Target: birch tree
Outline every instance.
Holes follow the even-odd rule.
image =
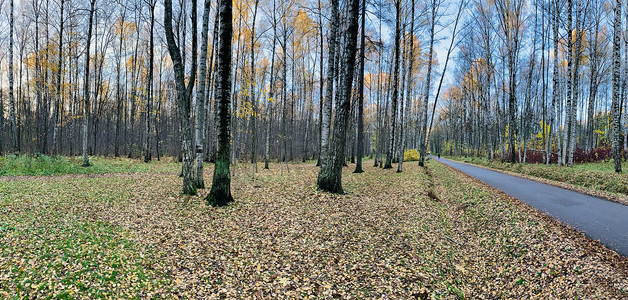
[[[89,161],[88,150],[89,121],[90,109],[90,87],[89,83],[90,61],[90,54],[91,42],[93,23],[93,18],[96,0],[91,0],[90,3],[88,31],[87,34],[85,66],[85,71],[83,80],[84,84],[84,96],[83,119],[83,133],[82,150],[83,160],[82,167],[88,167],[91,165]]]
[[[336,114],[334,118],[333,135],[328,155],[320,169],[318,176],[318,187],[322,190],[334,193],[344,193],[342,186],[342,167],[344,162],[347,131],[346,130],[347,124],[349,117],[352,86],[355,68],[355,58],[357,50],[357,45],[359,6],[359,0],[349,0],[348,5],[347,26],[345,31],[346,37],[344,47],[342,54],[342,61],[343,71],[340,76],[339,97],[335,108]]]
[[[219,38],[217,56],[217,75],[215,85],[215,93],[218,106],[218,121],[218,145],[216,163],[215,165],[211,190],[205,199],[211,206],[222,206],[226,205],[233,200],[230,187],[231,181],[229,168],[230,164],[230,121],[231,121],[229,109],[231,96],[231,64],[232,52],[231,45],[233,33],[232,22],[232,1],[226,1],[222,0],[219,4],[218,15],[219,13]]]
[[[621,112],[620,99],[620,79],[621,57],[621,45],[620,41],[621,27],[621,0],[616,0],[614,8],[613,37],[613,57],[612,80],[612,143],[615,171],[615,172],[620,173],[622,172],[621,159],[621,148],[620,144],[621,126],[620,118]]]
[[[337,35],[339,30],[339,23],[338,0],[331,0],[331,14],[329,38],[328,43],[329,53],[328,57],[327,74],[325,97],[323,104],[321,123],[321,144],[320,167],[321,172],[323,169],[327,168],[327,161],[329,154],[329,144],[333,102],[334,78],[336,73],[335,64]],[[319,179],[322,175],[319,171]]]
[[[9,49],[9,95],[11,132],[13,143],[13,152],[17,154],[20,150],[18,136],[18,130],[17,126],[15,101],[14,92],[14,83],[13,58],[14,54],[13,50],[14,46],[14,7],[14,0],[10,0],[10,12]]]
[[[361,25],[361,31],[360,35],[361,41],[360,56],[359,54],[360,63],[358,79],[358,104],[357,148],[357,154],[356,167],[353,173],[360,173],[364,172],[362,166],[363,146],[364,132],[364,83],[365,46],[365,27],[366,5],[366,0],[362,0]]]
[[[204,153],[203,146],[205,142],[205,132],[206,112],[205,105],[207,101],[206,84],[208,70],[207,69],[207,63],[209,20],[209,15],[211,7],[211,0],[204,0],[204,10],[202,18],[201,41],[201,50],[199,66],[199,84],[196,95],[196,109],[195,146],[195,162],[196,166],[195,179],[195,186],[200,189],[204,189],[205,187],[203,175],[203,157]]]
[[[391,96],[391,123],[389,137],[389,145],[385,162],[383,169],[388,169],[392,168],[392,157],[394,153],[396,126],[399,87],[399,69],[401,29],[401,0],[395,0],[395,9],[396,13],[395,22],[395,29],[393,54],[392,72],[393,80],[391,84],[392,85]]]
[[[193,168],[192,131],[190,116],[191,110],[191,95],[195,81],[196,73],[197,38],[196,21],[196,0],[192,0],[192,22],[193,26],[192,49],[192,65],[188,84],[186,85],[184,66],[180,48],[175,39],[173,31],[172,16],[172,0],[164,0],[164,26],[168,48],[173,64],[175,74],[176,94],[180,125],[182,161],[183,188],[182,193],[188,195],[192,195],[196,194],[196,186],[194,180]],[[231,1],[222,1],[226,3]]]

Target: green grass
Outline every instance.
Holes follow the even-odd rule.
[[[614,172],[614,165],[612,161],[591,163],[576,164],[572,167],[540,164],[527,164],[523,165],[516,163],[509,163],[496,160],[491,161],[486,158],[456,157],[448,157],[448,158],[500,170],[522,174],[570,184],[593,190],[606,192],[624,195],[628,195],[628,175],[623,173],[618,174]],[[628,163],[623,163],[622,170],[628,170]]]
[[[49,180],[25,180],[2,182],[0,186],[0,271],[0,298],[52,298],[56,299],[93,298],[146,298],[159,283],[150,267],[153,263],[142,254],[142,247],[133,239],[125,228],[95,217],[100,213],[113,206],[127,206],[131,191],[126,187],[131,183],[129,178],[78,178],[71,181],[61,178],[53,178]]]
[[[178,169],[177,164],[173,163],[171,159],[167,159],[160,161],[153,161],[145,164],[142,160],[122,158],[110,158],[95,156],[90,157],[91,167],[82,167],[82,157],[50,156],[37,154],[33,155],[28,154],[19,156],[11,155],[0,157],[0,176],[7,175],[11,176],[18,175],[54,175],[77,174],[97,174],[110,173],[133,172],[148,172],[161,173],[176,172]]]

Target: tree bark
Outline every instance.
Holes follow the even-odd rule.
[[[366,0],[362,0],[361,19],[361,31],[360,36],[361,40],[360,57],[360,67],[358,81],[358,102],[357,147],[357,154],[356,167],[353,173],[360,173],[364,172],[362,166],[362,161],[364,146],[364,111],[364,80],[365,58],[365,22]]]
[[[398,98],[399,80],[399,71],[400,49],[401,20],[400,16],[401,10],[401,0],[396,0],[395,3],[396,10],[395,33],[394,49],[393,76],[391,104],[391,123],[388,149],[384,169],[388,169],[392,168],[392,157],[394,153],[396,121],[397,115]]]
[[[598,39],[599,25],[600,21],[597,15],[597,10],[596,12],[593,39],[589,53],[591,63],[590,65],[589,98],[587,110],[586,135],[586,142],[585,146],[587,153],[593,149],[594,128],[593,123],[595,109],[595,105],[599,82],[598,77]]]
[[[85,73],[83,81],[84,85],[84,96],[83,119],[83,129],[82,152],[83,160],[82,167],[88,167],[91,165],[89,161],[88,150],[88,142],[90,107],[90,91],[89,87],[90,57],[91,40],[93,23],[93,18],[96,0],[91,0],[90,2],[89,23],[88,28],[86,49],[85,68]]]
[[[61,74],[63,63],[63,57],[62,53],[63,39],[64,19],[63,17],[65,0],[60,0],[60,22],[59,33],[58,56],[58,62],[56,78],[57,79],[56,86],[56,97],[55,106],[53,110],[53,125],[54,123],[53,132],[53,149],[52,154],[59,154],[59,143],[58,139],[59,133],[59,120],[61,96]]]
[[[334,85],[334,80],[336,72],[335,65],[337,34],[339,31],[339,12],[338,10],[339,0],[331,0],[331,20],[328,46],[329,50],[327,72],[327,83],[323,105],[322,125],[321,136],[321,147],[320,160],[321,170],[327,168],[327,161],[329,154],[329,144],[331,123]]]
[[[152,140],[153,138],[151,123],[154,113],[152,112],[153,100],[153,81],[154,73],[153,75],[154,67],[154,36],[155,14],[155,2],[148,3],[151,11],[149,34],[149,59],[147,71],[148,72],[147,87],[146,94],[147,92],[147,104],[145,120],[146,122],[144,148],[144,162],[147,163],[152,160],[151,153]]]
[[[20,150],[19,148],[18,131],[16,117],[15,99],[14,94],[13,62],[14,32],[14,0],[10,0],[10,28],[9,33],[10,37],[9,48],[9,92],[10,112],[11,132],[13,143],[13,153],[18,154]],[[61,45],[61,39],[60,42]]]
[[[255,96],[255,38],[256,40],[255,31],[255,25],[257,14],[259,0],[255,0],[253,17],[252,21],[251,30],[251,57],[249,91],[249,101],[253,109],[251,118],[252,124],[251,128],[252,134],[251,138],[252,154],[251,160],[253,167],[253,178],[255,178],[255,174],[257,167],[257,132],[256,128],[257,112],[257,100]]]
[[[325,163],[325,167],[321,167],[318,176],[318,187],[322,190],[334,193],[344,193],[342,186],[342,168],[345,158],[346,136],[347,134],[346,127],[349,116],[352,86],[353,79],[355,68],[355,58],[357,50],[358,19],[359,13],[359,0],[352,0],[348,3],[349,9],[347,17],[347,22],[345,46],[342,59],[343,71],[341,79],[341,88],[338,101],[335,109],[336,115],[334,119],[333,134],[329,155]]]
[[[126,13],[126,9],[124,6],[122,16],[119,20],[119,38],[118,51],[116,59],[116,127],[115,131],[114,152],[114,157],[119,157],[120,153],[120,149],[121,129],[123,117],[123,102],[121,94],[121,84],[120,80],[122,68],[121,64],[122,52],[122,46],[123,42],[124,32],[123,27]]]
[[[195,162],[196,166],[195,179],[196,188],[203,189],[205,188],[203,176],[203,159],[204,151],[203,147],[205,142],[205,129],[206,113],[205,104],[207,100],[206,90],[207,66],[207,58],[209,13],[211,8],[211,0],[204,0],[204,12],[202,18],[201,45],[201,50],[199,66],[199,84],[196,95],[196,112],[195,145]]]
[[[402,116],[403,122],[402,121],[401,139],[399,155],[399,160],[397,172],[402,172],[402,168],[404,157],[405,149],[406,135],[403,128],[408,126],[408,118],[410,107],[412,96],[413,73],[414,53],[414,30],[415,8],[415,1],[413,0],[411,2],[411,10],[410,29],[409,34],[410,34],[408,63],[407,74],[407,82],[406,103],[405,108],[406,112],[402,112]],[[425,111],[427,116],[427,111],[428,107],[426,105]]]
[[[192,132],[190,116],[191,105],[190,98],[196,75],[197,35],[196,26],[193,26],[192,51],[192,68],[188,85],[186,86],[185,81],[184,66],[180,50],[174,38],[172,22],[172,0],[165,0],[164,3],[165,8],[164,13],[164,24],[168,48],[173,64],[177,94],[177,103],[180,121],[181,137],[182,166],[183,184],[183,194],[190,195],[196,194],[196,187],[194,182],[192,148]],[[192,13],[192,24],[196,24],[196,0],[193,0]]]
[[[553,83],[552,92],[552,105],[550,113],[550,128],[548,136],[547,145],[547,150],[546,150],[548,154],[546,163],[548,166],[551,162],[552,138],[552,131],[556,130],[557,134],[560,135],[560,131],[554,128],[555,119],[556,115],[556,108],[558,104],[559,98],[559,62],[558,55],[559,37],[559,33],[558,29],[560,16],[559,1],[555,0],[553,14],[554,18],[553,27],[553,72],[552,79]]]
[[[428,55],[427,68],[425,88],[424,96],[425,98],[422,111],[423,115],[424,124],[422,127],[422,132],[420,136],[420,153],[419,166],[424,166],[424,164],[426,153],[426,142],[428,128],[427,127],[427,113],[429,106],[429,96],[431,88],[431,76],[433,60],[434,34],[435,21],[437,10],[437,6],[436,1],[433,1],[430,8],[431,12],[430,19],[430,43]]]
[[[266,142],[265,147],[265,157],[264,168],[269,170],[270,150],[270,143],[272,124],[273,114],[273,108],[275,100],[274,98],[274,92],[275,76],[274,72],[275,62],[275,57],[277,37],[277,29],[276,31],[277,24],[275,12],[276,1],[273,0],[273,11],[272,15],[273,19],[273,39],[271,55],[270,83],[267,104]]]
[[[619,95],[620,97],[620,78],[621,56],[620,50],[621,50],[620,38],[621,24],[621,0],[616,0],[614,10],[613,37],[613,56],[612,79],[612,134],[612,143],[615,171],[615,172],[620,173],[622,172],[620,139],[621,129],[620,117],[621,111]]]
[[[216,98],[218,105],[218,144],[216,164],[215,166],[211,190],[205,199],[209,205],[216,206],[223,206],[234,200],[231,194],[230,185],[231,181],[229,168],[230,164],[230,112],[229,112],[231,92],[231,64],[232,52],[231,45],[233,32],[232,23],[232,1],[223,1],[220,1],[218,13],[220,16],[219,45],[217,53],[218,64],[215,91]]]

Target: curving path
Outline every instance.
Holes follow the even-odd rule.
[[[603,244],[623,255],[628,257],[628,206],[618,203],[568,190],[542,183],[463,163],[432,157],[433,159],[456,169],[504,192],[509,195],[518,199],[585,233],[589,237],[599,241]]]

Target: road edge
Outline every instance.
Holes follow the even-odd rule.
[[[598,240],[593,239],[589,237],[582,231],[553,217],[547,213],[532,206],[478,179],[440,161],[434,160],[436,162],[441,164],[455,172],[460,174],[468,178],[477,184],[502,197],[506,198],[515,205],[538,218],[542,221],[547,223],[559,230],[565,232],[575,240],[579,244],[586,245],[585,250],[589,255],[604,255],[613,259],[608,261],[612,266],[624,270],[628,275],[628,256],[621,255],[614,250],[607,247]]]
[[[615,195],[609,192],[598,190],[594,190],[573,184],[552,180],[540,177],[523,174],[484,166],[476,164],[444,158],[457,163],[467,164],[468,165],[517,177],[530,180],[560,188],[595,197],[628,206],[628,196]],[[440,163],[442,162],[435,160]]]

